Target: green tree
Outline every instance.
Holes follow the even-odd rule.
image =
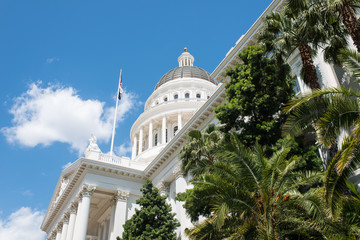
[[[148,180],[141,190],[144,196],[135,202],[140,205],[141,209],[136,209],[136,213],[124,224],[124,232],[122,238],[124,240],[176,240],[176,236],[175,229],[180,226],[179,222],[174,218],[175,214],[171,212],[171,206],[166,203],[166,197],[160,195],[158,189],[153,186],[152,182]]]
[[[323,239],[327,236],[336,236],[340,228],[327,217],[324,203],[321,198],[321,189],[315,188],[303,194],[298,190],[301,186],[318,182],[323,174],[319,172],[309,172],[303,173],[294,171],[298,157],[286,158],[290,150],[288,146],[289,142],[283,141],[282,147],[269,158],[265,157],[262,148],[258,145],[251,150],[242,145],[236,135],[232,135],[231,142],[227,147],[227,151],[219,151],[217,157],[222,160],[214,163],[213,170],[192,181],[194,188],[193,195],[186,201],[197,201],[201,199],[210,203],[210,211],[207,219],[197,224],[187,232],[190,239],[291,239],[294,237],[304,239],[314,238]]]
[[[215,153],[222,145],[223,141],[223,134],[218,130],[216,128],[214,124],[210,124],[205,131],[193,130],[188,133],[189,141],[181,150],[180,155],[182,172],[186,177],[190,172],[193,177],[196,177],[210,170],[212,165],[216,162]]]
[[[220,121],[223,129],[226,133],[233,130],[239,133],[239,139],[248,147],[252,146],[257,142],[261,145],[273,145],[281,136],[281,126],[284,121],[281,112],[282,107],[294,96],[293,88],[294,84],[294,80],[289,76],[290,67],[282,61],[278,61],[271,59],[265,57],[264,49],[258,46],[252,46],[247,48],[239,54],[241,64],[237,64],[234,68],[227,71],[227,75],[230,76],[230,80],[226,85],[226,104],[215,108],[216,116]]]
[[[349,89],[343,87],[318,90],[300,96],[292,100],[284,110],[289,116],[284,126],[284,131],[291,134],[295,135],[302,132],[307,129],[314,127],[316,131],[317,138],[319,143],[326,148],[331,146],[340,140],[341,143],[338,151],[328,164],[325,179],[326,200],[331,205],[331,209],[333,213],[339,205],[337,205],[347,188],[346,181],[358,167],[360,163],[360,91]],[[341,58],[345,66],[352,75],[355,81],[360,81],[360,55],[354,51],[347,50],[342,52]]]
[[[302,62],[302,70],[304,82],[312,89],[320,89],[318,76],[314,65],[313,58],[319,49],[325,46],[325,56],[329,59],[334,59],[335,52],[339,49],[346,46],[346,40],[343,36],[344,32],[338,22],[330,19],[322,10],[325,1],[299,0],[288,0],[284,9],[280,12],[273,12],[265,17],[265,27],[260,35],[260,40],[264,45],[267,52],[273,55],[277,58],[281,58],[286,59],[298,49]]]
[[[356,47],[358,52],[360,52],[360,25],[359,20],[356,13],[360,6],[360,4],[359,0],[328,0],[326,1],[320,0],[317,1],[322,1],[326,3],[326,11],[331,15],[339,15],[341,19],[342,22],[347,29]]]

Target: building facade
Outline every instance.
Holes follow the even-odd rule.
[[[168,195],[168,201],[181,224],[177,231],[178,236],[185,240],[184,230],[192,225],[182,206],[183,202],[175,201],[175,195],[186,190],[189,186],[188,179],[181,175],[179,157],[180,148],[186,143],[188,132],[195,129],[203,130],[211,123],[216,123],[214,109],[225,101],[225,94],[226,70],[239,62],[238,55],[245,47],[256,44],[257,36],[262,27],[262,20],[265,15],[281,8],[284,0],[274,0],[261,16],[245,34],[238,40],[215,70],[210,74],[200,68],[194,66],[194,58],[186,49],[178,58],[179,66],[165,74],[156,85],[154,91],[145,103],[144,111],[132,126],[130,136],[132,144],[132,158],[112,156],[102,153],[96,143],[96,137],[92,136],[84,156],[62,171],[42,224],[41,229],[47,233],[47,239],[66,240],[113,240],[123,232],[122,226],[135,212],[136,200],[141,197],[140,189],[147,179],[152,180],[155,186],[159,188],[160,192]],[[344,72],[324,62],[320,53],[314,61],[323,87],[335,87],[346,84],[347,78]],[[288,60],[292,70],[292,74],[298,79],[295,91],[304,92],[309,90],[300,77],[301,62],[296,51]]]

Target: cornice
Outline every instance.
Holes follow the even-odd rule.
[[[72,163],[77,166],[76,170],[63,193],[55,204],[54,203],[54,197],[57,192],[55,192],[51,202],[50,203],[42,224],[41,229],[45,231],[52,225],[54,221],[58,216],[58,214],[63,212],[63,210],[66,206],[67,201],[69,197],[71,197],[75,190],[78,185],[79,181],[83,176],[84,172],[91,169],[101,171],[112,174],[123,176],[127,178],[141,180],[145,180],[147,179],[142,170],[138,170],[133,168],[110,163],[104,162],[97,160],[88,159],[84,158],[79,158],[76,162]],[[52,207],[53,204],[55,205]],[[60,175],[63,176],[63,174]]]

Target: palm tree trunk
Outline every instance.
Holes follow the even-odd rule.
[[[318,78],[314,64],[312,58],[310,50],[310,47],[306,44],[302,44],[299,46],[299,50],[304,70],[304,82],[309,85],[311,89],[320,89]]]
[[[356,46],[358,52],[360,52],[360,25],[358,21],[357,17],[354,11],[349,5],[344,4],[340,6],[340,13],[342,20],[343,23],[348,30],[353,41],[355,46]]]

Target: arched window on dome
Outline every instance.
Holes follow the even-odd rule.
[[[158,134],[155,134],[155,136],[154,143],[156,147],[158,144]]]
[[[178,94],[175,94],[174,97],[174,99],[178,99]]]
[[[185,98],[190,98],[190,94],[189,93],[185,93]]]
[[[166,129],[166,139],[165,141],[167,144],[168,140],[168,129]]]
[[[196,96],[196,98],[201,98],[201,94],[199,93],[197,93]]]
[[[168,98],[166,96],[164,99],[164,102],[167,102],[168,100]]]
[[[178,126],[175,126],[174,129],[174,136],[175,136],[178,130]]]

